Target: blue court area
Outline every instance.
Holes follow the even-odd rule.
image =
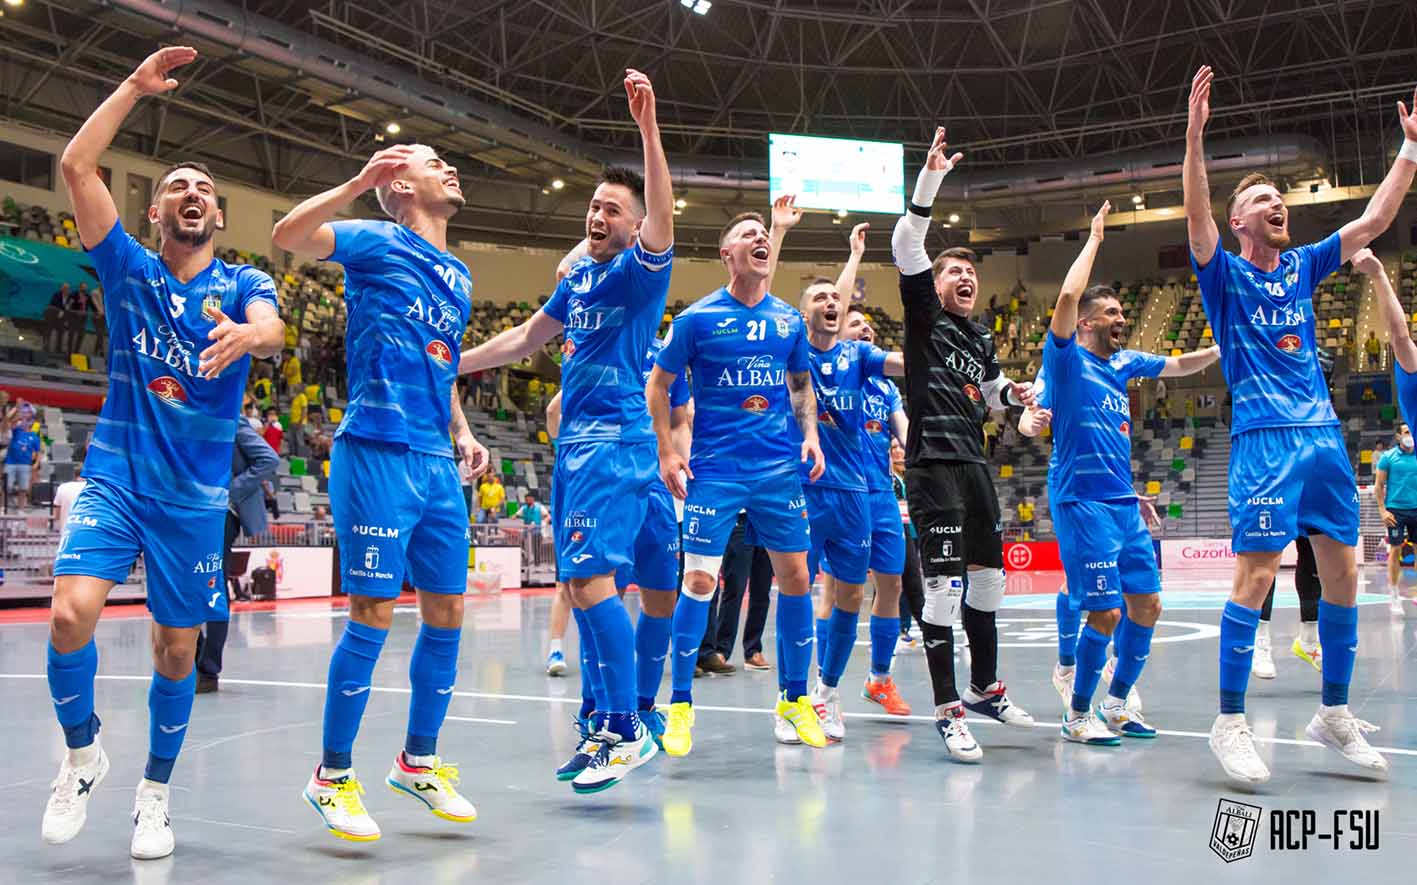
[[[148,620],[105,618],[98,630],[101,658],[96,701],[113,769],[90,805],[88,826],[75,841],[54,848],[39,841],[40,814],[63,748],[43,679],[45,624],[0,624],[0,703],[7,710],[0,840],[8,882],[238,882],[269,881],[559,883],[587,877],[614,882],[1095,881],[1113,869],[1152,883],[1308,881],[1316,869],[1339,870],[1358,882],[1402,882],[1417,842],[1417,608],[1395,621],[1384,606],[1363,605],[1353,706],[1357,715],[1383,727],[1369,738],[1392,762],[1388,778],[1375,780],[1302,736],[1318,698],[1318,673],[1284,651],[1297,628],[1297,613],[1286,610],[1273,621],[1279,678],[1251,683],[1249,717],[1274,779],[1259,790],[1240,790],[1226,782],[1205,741],[1215,710],[1218,608],[1208,602],[1216,591],[1166,591],[1168,608],[1139,689],[1160,738],[1109,749],[1065,744],[1058,738],[1059,702],[1048,681],[1056,635],[1036,596],[1008,597],[1000,614],[1001,672],[1013,698],[1039,720],[1034,728],[1014,729],[970,719],[985,756],[979,767],[950,763],[934,730],[924,656],[898,655],[894,674],[915,715],[889,718],[858,695],[868,656],[858,648],[841,686],[847,714],[846,741],[822,750],[776,745],[768,714],[777,674],[744,672],[697,680],[698,720],[692,754],[677,760],[662,754],[606,794],[577,796],[552,773],[575,747],[570,720],[579,696],[576,665],[568,678],[548,678],[542,671],[549,596],[469,597],[458,684],[439,750],[461,770],[463,792],[478,805],[479,820],[466,826],[439,820],[383,786],[382,777],[402,743],[408,701],[406,672],[418,618],[411,605],[397,612],[353,757],[384,838],[362,846],[330,838],[299,794],[317,758],[326,663],[344,625],[343,612],[304,608],[234,615],[220,693],[198,696],[184,751],[174,772],[171,811],[178,849],[170,859],[139,863],[128,858],[132,799],[147,747]],[[1307,812],[1327,829],[1336,813],[1367,812],[1379,829],[1377,848],[1335,848],[1311,835],[1308,850],[1271,848],[1272,811]],[[1226,864],[1210,848],[1222,798],[1262,810],[1251,857]],[[575,660],[574,625],[566,649]]]

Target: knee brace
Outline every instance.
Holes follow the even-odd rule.
[[[703,572],[709,575],[715,584],[718,577],[723,556],[709,556],[691,553],[685,553],[683,559],[684,580],[681,593],[699,601],[706,602],[712,598],[714,590],[710,589],[705,593],[696,592],[692,587],[689,578],[690,573],[696,571]]]
[[[958,577],[932,577],[925,580],[924,600],[922,619],[925,623],[942,627],[952,627],[958,618],[964,593],[963,580]]]
[[[970,607],[982,612],[996,612],[1001,606],[1005,594],[1006,582],[1005,572],[1001,569],[988,568],[968,572],[969,582],[967,601]]]

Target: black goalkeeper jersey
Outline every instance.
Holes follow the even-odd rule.
[[[939,461],[985,463],[983,424],[989,411],[983,387],[1001,375],[992,333],[982,325],[944,310],[935,292],[933,272],[928,269],[918,274],[900,274],[899,285],[904,311],[904,387],[909,428],[905,459],[908,467]]]

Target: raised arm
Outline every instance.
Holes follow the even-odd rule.
[[[169,76],[172,71],[195,60],[197,53],[192,47],[174,46],[161,49],[147,57],[92,114],[68,144],[61,157],[61,167],[74,211],[75,221],[82,243],[90,249],[99,244],[118,220],[117,209],[111,194],[98,175],[100,157],[109,147],[126,117],[142,97],[165,93],[177,87],[178,81]]]
[[[1190,95],[1183,176],[1183,190],[1190,252],[1199,266],[1208,265],[1219,245],[1220,234],[1213,215],[1205,159],[1203,135],[1210,114],[1209,99],[1214,73],[1210,66],[1201,66],[1194,76]]]
[[[1181,377],[1196,374],[1207,368],[1218,360],[1220,353],[1218,344],[1211,347],[1186,353],[1179,356],[1167,357],[1164,369],[1160,372],[1161,377]]]
[[[898,220],[892,235],[893,260],[902,274],[911,275],[920,273],[930,268],[931,263],[924,242],[928,233],[933,203],[945,176],[963,157],[963,153],[956,153],[952,156],[946,156],[947,145],[944,127],[937,127],[924,167],[919,174],[907,212]]]
[[[488,450],[476,440],[464,414],[456,383],[451,388],[450,432],[468,468],[471,478],[475,479],[485,473],[490,463],[490,456]]]
[[[864,222],[854,226],[849,236],[850,254],[837,279],[835,287],[838,294],[844,303],[850,304],[851,294],[855,288],[860,265],[865,249],[865,236],[870,224]]]
[[[674,201],[668,164],[661,142],[657,121],[655,96],[649,78],[638,70],[626,69],[624,84],[629,101],[631,114],[639,128],[643,144],[644,154],[646,216],[640,227],[639,240],[642,247],[651,253],[662,253],[674,244]]]
[[[674,496],[682,500],[687,498],[687,488],[683,479],[694,479],[687,458],[676,446],[674,437],[670,403],[670,391],[676,376],[656,365],[652,370],[645,391],[646,400],[657,442],[661,478]]]
[[[1105,223],[1110,210],[1110,201],[1104,201],[1091,222],[1090,236],[1065,276],[1050,324],[1051,333],[1058,339],[1069,339],[1077,332],[1079,300],[1089,281],[1096,256],[1105,235]]]
[[[1352,258],[1353,268],[1371,279],[1377,292],[1379,314],[1382,322],[1389,332],[1389,342],[1399,366],[1408,373],[1417,372],[1417,347],[1411,339],[1407,317],[1387,276],[1383,265],[1370,249],[1365,248],[1358,251]]]
[[[496,368],[518,362],[528,357],[562,332],[564,327],[560,322],[547,315],[544,310],[539,310],[527,320],[512,329],[505,330],[486,342],[462,353],[458,368],[459,375]]]
[[[809,372],[788,372],[788,384],[793,413],[804,440],[801,447],[801,462],[806,463],[810,458],[813,463],[808,479],[814,483],[824,472],[825,466],[823,453],[820,447],[817,423],[817,406]]]
[[[283,250],[320,259],[327,259],[335,250],[335,233],[329,223],[366,191],[388,184],[413,150],[411,145],[397,145],[375,153],[357,176],[342,184],[307,199],[299,204],[275,225],[272,231],[272,244]]]
[[[771,212],[771,227],[769,232],[770,244],[770,254],[767,287],[771,292],[783,243],[787,232],[799,222],[803,216],[803,210],[795,207],[795,195],[782,195],[773,202]]]
[[[1417,169],[1417,88],[1413,95],[1413,107],[1410,113],[1402,101],[1397,102],[1399,120],[1405,140],[1389,172],[1374,193],[1361,216],[1340,228],[1342,259],[1346,261],[1367,246],[1391,225],[1405,197],[1411,188]]]

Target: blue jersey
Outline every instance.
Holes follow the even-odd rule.
[[[3,463],[11,465],[27,465],[32,463],[35,455],[41,448],[41,441],[39,435],[29,430],[15,430],[12,434],[10,444]]]
[[[1274,272],[1265,273],[1247,261],[1220,248],[1204,268],[1199,267],[1192,255],[1206,314],[1221,352],[1220,364],[1233,396],[1232,434],[1263,427],[1320,426],[1339,424],[1317,359],[1312,295],[1317,284],[1341,265],[1341,242],[1338,232],[1318,243],[1284,251]]]
[[[872,377],[867,379],[864,393],[863,408],[864,427],[867,450],[865,456],[866,484],[868,491],[891,491],[893,487],[890,453],[891,442],[893,438],[891,416],[897,411],[903,410],[903,403],[898,389],[894,382],[885,377]]]
[[[208,345],[217,309],[237,323],[245,323],[248,307],[259,302],[276,309],[275,286],[268,275],[250,266],[230,265],[216,258],[185,285],[171,275],[158,255],[142,246],[116,223],[103,240],[88,251],[104,291],[109,339],[109,389],[86,454],[83,472],[90,479],[105,479],[134,493],[184,507],[224,510],[227,506],[234,441],[250,360],[247,356],[229,366],[213,381],[198,375],[199,355]]]
[[[862,492],[867,491],[867,470],[874,470],[874,463],[867,449],[870,443],[865,431],[864,401],[868,380],[882,377],[886,353],[868,342],[849,340],[837,342],[830,350],[820,351],[808,344],[808,356],[817,406],[819,440],[827,468],[814,486]],[[813,465],[809,462],[800,465],[800,478],[806,484]],[[799,428],[796,438],[800,446],[801,437]]]
[[[692,399],[688,383],[682,372],[675,376],[670,388],[669,397],[671,410],[685,405]],[[645,357],[642,382],[647,386],[651,372],[655,365],[656,358],[667,342],[655,337]]]
[[[346,347],[349,402],[335,437],[346,435],[403,446],[420,453],[453,457],[449,430],[451,393],[470,306],[471,282],[467,266],[451,253],[440,250],[409,229],[389,221],[360,220],[334,222],[335,248],[328,260],[344,265],[347,315]]]
[[[1127,384],[1131,378],[1159,376],[1166,363],[1165,357],[1124,349],[1103,360],[1077,343],[1076,336],[1059,339],[1049,330],[1043,350],[1043,363],[1053,408],[1053,445],[1049,470],[1051,500],[1061,503],[1081,500],[1104,501],[1135,499],[1131,466],[1130,413]]]
[[[805,328],[799,311],[770,294],[755,307],[747,307],[722,288],[689,306],[675,318],[670,338],[655,361],[663,370],[678,374],[689,366],[695,407],[691,467],[696,479],[760,479],[794,471],[800,459],[800,438],[789,399],[787,374],[809,371]]]
[[[574,264],[541,310],[565,326],[562,369],[562,421],[559,444],[614,441],[643,444],[654,439],[644,395],[643,364],[663,316],[674,249],[657,254],[646,251],[637,243],[607,262],[598,263],[586,257]]]

